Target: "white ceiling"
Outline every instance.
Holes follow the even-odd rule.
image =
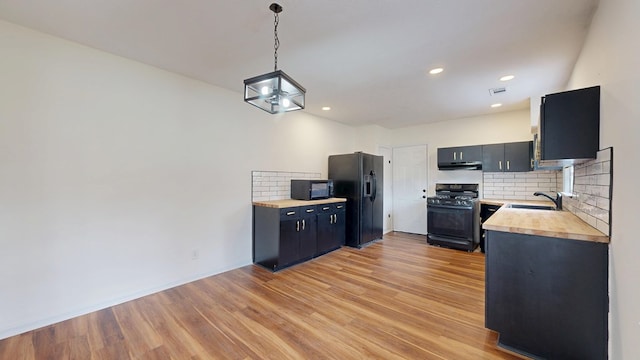
[[[307,88],[306,112],[348,124],[376,124],[389,128],[529,108],[529,97],[563,90],[580,51],[598,0],[278,0],[285,10],[280,14],[278,67]],[[0,19],[18,24],[210,83],[243,94],[243,79],[273,71],[273,13],[268,9],[270,0],[0,0]],[[489,88],[507,87],[506,93],[490,96]],[[437,76],[427,75],[432,67],[444,67],[445,71]],[[500,82],[499,77],[512,73],[516,78],[509,82]],[[495,110],[489,106],[497,101],[503,105]],[[331,111],[322,111],[321,106],[331,106]]]

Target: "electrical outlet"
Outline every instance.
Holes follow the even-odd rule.
[[[199,251],[198,249],[194,249],[192,252],[192,260],[197,260],[199,257]]]

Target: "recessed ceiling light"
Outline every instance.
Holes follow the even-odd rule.
[[[500,81],[508,81],[514,79],[515,76],[513,75],[505,75],[507,76],[502,76],[500,79]]]
[[[331,110],[331,107],[327,106],[326,106],[322,107],[323,112],[324,111],[328,111]]]
[[[433,75],[438,74],[442,72],[443,72],[443,68],[434,68],[429,71],[429,73]]]
[[[491,107],[494,108],[500,107],[503,105],[500,103],[494,103],[496,104],[492,104]]]

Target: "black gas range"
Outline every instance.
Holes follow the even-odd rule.
[[[469,251],[473,251],[478,246],[480,237],[479,228],[480,217],[479,188],[479,184],[436,184],[436,195],[427,198],[427,221],[428,227],[427,244],[440,246]]]

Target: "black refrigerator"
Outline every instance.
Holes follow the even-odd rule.
[[[346,234],[345,245],[360,248],[367,245],[373,241],[382,238],[383,216],[383,157],[359,152],[350,154],[330,155],[328,162],[328,178],[333,180],[335,197],[347,198],[346,215]]]

